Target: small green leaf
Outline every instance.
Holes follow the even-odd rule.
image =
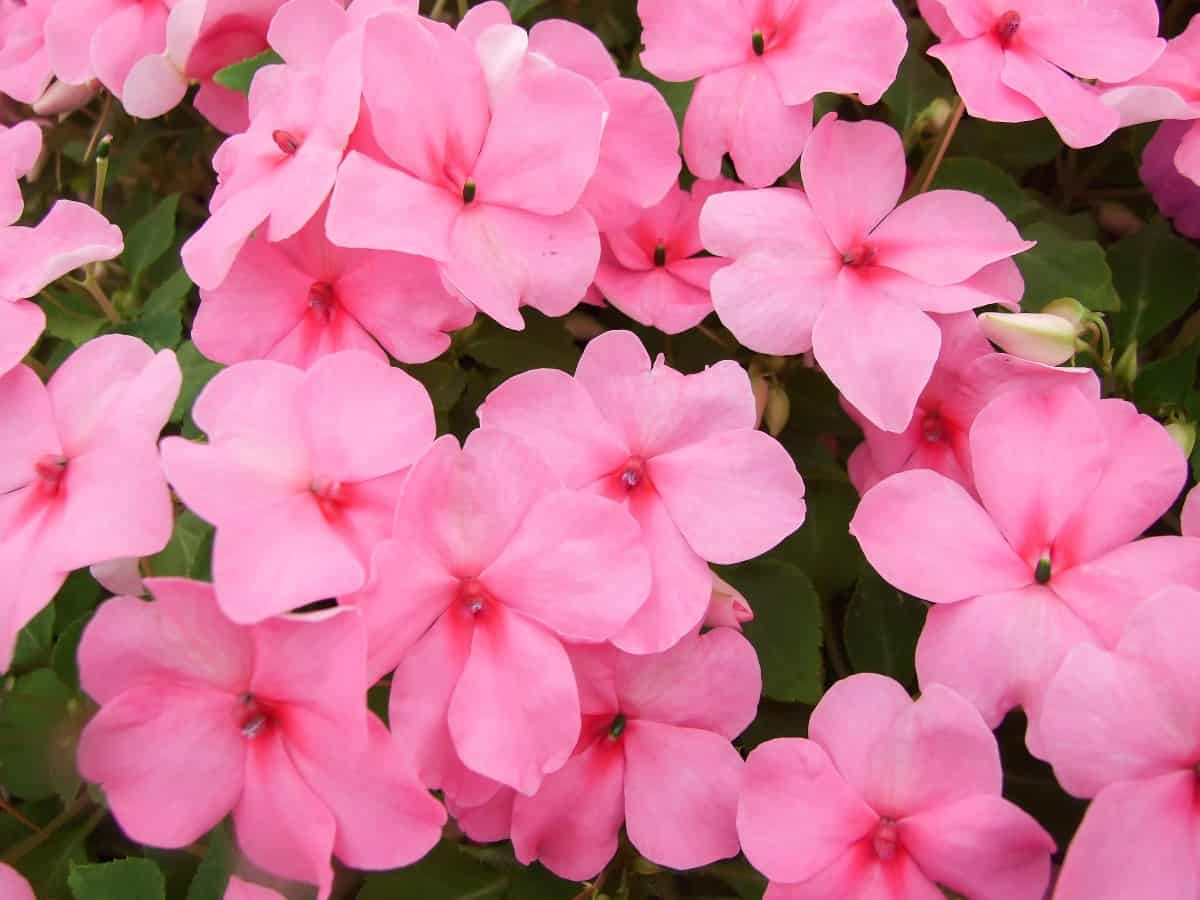
[[[869,567],[865,567],[845,614],[844,635],[846,649],[851,664],[857,672],[874,672],[887,675],[906,685],[914,684],[916,678],[914,659],[916,644],[926,616],[926,608],[923,603],[894,589]]]
[[[179,198],[177,193],[166,197],[128,230],[122,255],[122,263],[131,275],[135,279],[158,260],[173,244],[175,237],[176,216]]]
[[[1164,416],[1173,409],[1185,409],[1196,385],[1198,360],[1200,362],[1200,341],[1174,355],[1148,363],[1139,373],[1134,384],[1134,397],[1140,410],[1152,416]]]
[[[94,301],[87,297],[49,287],[37,300],[47,318],[46,333],[77,347],[97,336],[109,323]]]
[[[173,348],[179,344],[183,334],[182,320],[184,304],[192,288],[192,282],[184,270],[180,269],[153,291],[147,299],[139,316],[129,329],[129,333],[141,338],[156,350]]]
[[[849,532],[849,524],[858,504],[858,492],[846,481],[813,480],[806,485],[807,516],[804,525],[772,552],[771,557],[785,560],[798,566],[806,573],[823,596],[827,599],[837,592],[848,589],[854,584],[863,562],[862,552],[857,542]]]
[[[459,845],[443,841],[418,863],[404,869],[369,876],[359,894],[357,900],[399,900],[405,898],[424,900],[498,900],[503,897],[510,881],[507,875],[474,859],[465,853]]]
[[[913,39],[913,31],[920,27],[919,20],[911,20],[908,49],[899,67],[896,79],[881,98],[890,112],[889,119],[904,137],[906,147],[911,148],[920,136],[914,128],[920,116],[938,99],[952,99],[955,94],[952,84],[930,61],[926,55],[923,42]]]
[[[762,669],[764,694],[773,700],[816,704],[824,690],[824,670],[821,652],[823,641],[820,600],[809,578],[797,566],[776,560],[758,560],[732,567],[722,567],[721,575],[744,595],[754,612],[754,619],[744,625],[745,634],[758,652]]]
[[[573,371],[581,353],[560,319],[552,319],[527,308],[524,312],[526,327],[521,331],[509,330],[489,319],[480,319],[466,337],[464,349],[474,359],[508,376],[536,368],[550,368]]]
[[[79,678],[77,656],[78,647],[85,629],[90,620],[90,616],[77,619],[63,629],[54,645],[51,657],[51,666],[61,681],[75,691],[79,691]]]
[[[1200,251],[1190,242],[1175,235],[1168,224],[1160,217],[1139,231],[1123,238],[1109,249],[1108,258],[1117,290],[1122,300],[1122,312],[1113,318],[1114,338],[1119,346],[1135,339],[1142,346],[1187,311],[1200,292]]]
[[[40,669],[18,679],[0,707],[0,780],[10,792],[28,801],[40,799],[56,794],[72,796],[80,783],[75,768],[75,746],[85,713],[74,692],[49,669]]]
[[[48,605],[39,612],[18,634],[11,665],[12,669],[27,669],[37,667],[45,662],[50,653],[53,641],[53,631],[55,620],[55,610],[53,605]]]
[[[466,372],[456,366],[442,360],[436,360],[423,364],[401,366],[405,371],[419,381],[427,389],[436,412],[446,413],[454,407],[462,396],[467,384]]]
[[[1027,311],[1036,312],[1051,300],[1066,296],[1073,297],[1093,311],[1112,311],[1120,308],[1121,302],[1113,285],[1113,275],[1102,247],[1095,241],[1073,239],[1055,226],[1045,223],[1037,223],[1022,229],[1024,238],[1038,242],[1035,248],[1013,257],[1025,280],[1025,292],[1022,304]]]
[[[507,0],[509,11],[514,22],[520,22],[528,14],[538,7],[544,4],[547,0]]]
[[[1006,171],[1021,173],[1052,160],[1062,151],[1062,141],[1052,125],[1044,119],[1027,123],[997,123],[965,115],[954,135],[951,148],[955,156],[984,159],[997,165]]]
[[[257,55],[229,65],[217,71],[213,76],[213,81],[222,86],[239,92],[243,94],[248,94],[254,76],[260,68],[270,65],[281,64],[284,60],[276,53],[269,49]]]
[[[171,416],[171,421],[177,424],[182,423],[189,412],[201,390],[222,367],[220,364],[213,362],[202,355],[190,340],[182,344],[177,352],[177,356],[182,372],[182,384],[179,396]]]
[[[188,509],[177,515],[170,541],[162,551],[149,559],[147,563],[149,571],[155,576],[199,577],[206,573],[199,570],[207,563],[214,531],[212,526],[197,516]]]
[[[165,900],[165,884],[161,870],[148,859],[128,858],[105,863],[73,867],[68,878],[68,884],[76,900]]]
[[[235,864],[234,851],[225,826],[221,825],[211,832],[208,839],[206,852],[188,889],[186,900],[223,900],[226,892],[229,879]]]
[[[994,164],[982,159],[948,158],[942,163],[931,185],[935,189],[957,189],[979,194],[997,205],[1009,219],[1021,224],[1037,216],[1042,207],[1006,172]]]

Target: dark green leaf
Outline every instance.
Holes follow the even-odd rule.
[[[1108,258],[1117,290],[1122,300],[1121,314],[1113,318],[1114,339],[1119,347],[1134,339],[1143,345],[1188,310],[1200,292],[1200,252],[1189,242],[1175,235],[1165,220],[1157,219],[1139,231],[1123,238],[1109,249]]]
[[[890,114],[889,119],[904,137],[906,147],[911,148],[919,136],[918,120],[935,100],[954,98],[953,85],[941,72],[932,65],[919,42],[910,40],[908,50],[899,68],[896,79],[884,94],[882,99]]]
[[[849,523],[858,505],[858,493],[848,482],[815,480],[807,484],[806,501],[808,508],[805,524],[771,553],[771,557],[785,560],[799,566],[809,577],[824,597],[850,588],[855,582],[863,560],[861,550],[849,531]]]
[[[18,634],[11,665],[13,669],[27,669],[36,667],[46,662],[52,646],[55,611],[53,605],[48,605],[37,614]]]
[[[98,864],[73,867],[68,878],[68,884],[76,900],[165,900],[165,885],[162,873],[154,863],[147,859],[129,858]]]
[[[212,831],[208,839],[206,852],[187,891],[186,900],[223,900],[235,862],[234,853],[226,828],[222,825]]]
[[[454,365],[439,359],[419,365],[406,365],[401,367],[419,381],[427,390],[436,411],[440,413],[449,412],[463,395],[467,383],[466,372]]]
[[[182,423],[193,405],[198,394],[208,382],[222,367],[202,356],[191,341],[185,341],[176,354],[182,371],[182,387],[171,417],[171,422]]]
[[[846,611],[844,629],[844,641],[851,665],[858,672],[874,672],[887,675],[906,685],[914,684],[916,678],[914,662],[916,644],[926,616],[926,608],[923,603],[890,587],[872,570],[866,567]]]
[[[573,371],[580,355],[580,351],[560,319],[552,319],[527,308],[524,312],[526,327],[521,331],[508,330],[489,319],[480,319],[475,327],[464,339],[465,351],[476,360],[506,376],[537,368],[551,368]]]
[[[820,599],[806,574],[794,565],[776,560],[759,560],[745,564],[722,568],[721,575],[743,594],[754,611],[754,619],[744,625],[745,633],[758,652],[763,674],[764,694],[771,699],[787,702],[815,703],[823,693],[824,671],[821,650],[823,640]]]
[[[1062,150],[1062,141],[1052,125],[1044,119],[1027,123],[997,123],[965,115],[952,139],[951,150],[955,156],[985,159],[1010,172],[1020,173],[1053,160]]]
[[[980,194],[997,205],[1008,218],[1020,224],[1038,215],[1041,207],[1009,174],[994,164],[982,159],[950,158],[944,161],[933,180],[932,187],[942,189],[957,189]]]
[[[53,795],[72,796],[80,783],[75,768],[75,746],[84,715],[82,704],[72,691],[50,669],[41,669],[17,679],[11,691],[3,696],[0,708],[0,780],[10,792],[26,800],[35,800]]]
[[[505,900],[574,900],[580,890],[580,884],[559,879],[541,866],[536,864],[518,871],[513,877],[508,891],[505,895]]]
[[[546,0],[507,0],[508,7],[512,18],[514,22],[519,22],[529,13],[546,2]]]
[[[197,567],[206,561],[205,553],[206,545],[212,545],[213,527],[190,511],[186,510],[177,515],[171,539],[163,551],[148,560],[149,571],[155,576],[197,577],[203,574]]]
[[[1134,395],[1137,405],[1143,412],[1155,416],[1163,416],[1172,409],[1184,409],[1196,385],[1197,364],[1200,359],[1200,341],[1173,356],[1151,362],[1140,371],[1134,384]]]
[[[509,882],[509,876],[469,857],[458,844],[443,842],[421,861],[405,869],[368,876],[365,884],[358,896],[358,900],[455,900],[496,900],[503,897]]]
[[[258,70],[263,67],[282,63],[283,59],[272,50],[267,50],[257,55],[229,65],[217,71],[213,76],[213,81],[222,86],[245,94],[249,93],[251,83]]]
[[[192,282],[184,270],[180,269],[150,294],[139,316],[128,332],[141,338],[156,350],[175,348],[179,343],[183,334],[182,320],[184,304],[192,288]]]
[[[99,604],[103,595],[101,586],[91,576],[89,570],[83,569],[71,573],[54,599],[57,621],[69,623],[90,614]]]
[[[126,234],[122,262],[132,277],[137,277],[158,260],[173,244],[175,237],[176,216],[179,199],[179,194],[171,194],[163,199],[145,216],[132,226]]]
[[[1120,308],[1120,301],[1113,285],[1113,275],[1103,249],[1094,241],[1073,239],[1054,226],[1044,223],[1036,223],[1022,230],[1024,238],[1038,242],[1037,246],[1016,256],[1015,260],[1025,279],[1024,308],[1028,311],[1038,311],[1051,300],[1066,296],[1073,297],[1090,309],[1097,311],[1111,311]]]
[[[55,644],[51,656],[51,666],[61,681],[75,691],[79,691],[79,680],[77,656],[78,647],[91,616],[77,618],[63,630]]]
[[[714,876],[734,889],[737,893],[740,900],[761,900],[766,889],[766,879],[747,863],[739,860],[715,863],[707,867],[704,871]]]
[[[55,289],[47,289],[37,301],[47,316],[46,332],[50,335],[63,340],[76,347],[97,336],[109,323],[91,298]]]

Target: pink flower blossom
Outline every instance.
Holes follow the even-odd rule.
[[[713,276],[712,293],[717,313],[742,344],[756,351],[780,355],[814,351],[816,359],[848,401],[880,429],[897,433],[908,427],[917,401],[929,380],[941,344],[939,329],[927,313],[957,313],[1004,299],[1019,300],[1024,282],[1010,257],[1031,247],[997,207],[976,194],[954,190],[929,191],[898,205],[907,172],[901,139],[893,129],[879,122],[841,122],[831,113],[817,125],[800,161],[805,193],[785,188],[718,194],[706,203],[699,224],[706,249],[736,261]]]
[[[1042,751],[1037,727],[1045,688],[1066,653],[1076,644],[1112,645],[1136,604],[1163,586],[1179,583],[1200,586],[1200,539],[1172,537],[1137,538],[1173,504],[1186,480],[1186,459],[1162,426],[1122,400],[1090,400],[1071,387],[1002,393],[977,415],[968,438],[977,501],[959,484],[934,471],[916,470],[893,475],[866,492],[850,525],[872,566],[895,587],[934,603],[917,647],[916,666],[922,684],[944,683],[973,702],[993,728],[1013,706],[1024,706],[1030,721],[1027,740],[1034,754]]]
[[[117,97],[121,97],[129,73],[140,58],[162,52],[167,42],[167,18],[173,2],[167,0],[56,0],[45,21],[45,44],[52,70],[59,79],[72,84],[81,84],[95,78]]]
[[[50,84],[52,72],[45,41],[45,22],[58,0],[25,0],[13,8],[0,14],[0,92],[23,103],[32,103],[40,97]]]
[[[223,900],[286,900],[283,896],[274,890],[242,880],[235,876],[230,878]]]
[[[322,356],[342,350],[360,349],[386,361],[378,340],[391,355],[404,362],[417,363],[431,360],[450,347],[448,332],[471,324],[475,308],[445,290],[434,262],[418,257],[382,251],[347,250],[332,245],[325,236],[325,213],[321,211],[293,237],[275,244],[255,236],[244,245],[228,275],[217,290],[201,290],[201,303],[191,334],[198,349],[211,359],[228,364],[254,359],[273,359],[304,368]]]
[[[1156,0],[1120,0],[1098,3],[1087,0],[920,0],[921,11],[941,41],[928,52],[945,64],[968,111],[972,116],[999,122],[1023,122],[1047,117],[1069,147],[1088,147],[1104,141],[1121,123],[1120,116],[1086,80],[1121,82],[1143,73],[1161,54],[1166,43],[1157,36],[1159,20]]]
[[[792,166],[812,131],[813,99],[820,92],[857,93],[865,104],[875,104],[895,78],[907,44],[905,22],[890,0],[863,0],[849,5],[818,0],[639,0],[638,11],[644,27],[642,63],[654,74],[669,81],[699,80],[686,114],[683,133],[684,156],[689,169],[700,178],[718,178],[724,154],[731,155],[740,180],[753,187],[767,187]]]
[[[123,335],[108,335],[88,342],[63,363],[44,387],[30,368],[20,365],[0,378],[0,582],[5,588],[0,610],[0,672],[8,668],[16,635],[52,598],[71,570],[116,558],[154,554],[165,547],[172,530],[172,506],[157,456],[156,441],[169,416],[180,387],[181,372],[172,351],[153,352],[142,341]]]
[[[972,313],[933,316],[941,331],[941,349],[932,376],[917,401],[912,420],[904,431],[895,434],[878,428],[847,403],[847,411],[864,431],[864,441],[850,455],[848,466],[850,478],[861,494],[889,475],[913,469],[932,469],[955,481],[974,494],[968,438],[975,417],[993,398],[1013,390],[1072,384],[1087,398],[1100,399],[1100,382],[1089,368],[1054,368],[993,351]]]
[[[637,653],[659,652],[670,647],[702,622],[712,595],[712,575],[706,563],[736,563],[762,554],[798,528],[805,518],[804,485],[788,453],[772,437],[755,429],[755,404],[747,373],[734,361],[724,361],[695,375],[684,375],[666,365],[661,357],[653,364],[639,340],[630,331],[606,332],[588,343],[573,378],[559,370],[539,369],[509,379],[490,394],[477,413],[484,428],[512,432],[536,447],[568,486],[621,501],[638,521],[653,567],[653,587],[645,605],[613,641],[622,650]]]
[[[320,358],[307,372],[273,361],[245,362],[222,371],[202,390],[192,410],[193,419],[209,438],[203,445],[172,436],[162,442],[163,463],[173,488],[195,513],[216,526],[213,555],[213,574],[217,599],[233,621],[251,623],[323,599],[357,590],[364,583],[372,550],[387,534],[406,470],[431,444],[435,435],[433,408],[425,389],[408,374],[362,352],[348,351]]]
[[[37,900],[27,881],[14,869],[6,864],[0,863],[0,895],[7,900]]]
[[[149,579],[154,603],[123,596],[105,602],[85,629],[79,649],[80,685],[102,707],[79,738],[78,765],[81,776],[102,786],[117,822],[134,842],[174,849],[193,843],[232,812],[239,847],[256,866],[281,877],[318,885],[320,898],[328,897],[332,879],[331,854],[357,869],[393,869],[422,857],[439,839],[446,813],[421,786],[402,755],[396,753],[385,725],[366,709],[365,634],[359,614],[346,608],[277,618],[252,626],[238,626],[223,617],[209,585],[182,579]]]
[[[700,210],[710,195],[737,187],[731,181],[720,180],[696,182],[689,194],[676,186],[660,202],[627,228],[605,232],[602,236],[602,255],[596,275],[596,285],[609,303],[636,321],[671,334],[682,332],[700,323],[713,310],[709,287],[713,273],[729,263],[725,260],[698,256],[703,249],[699,229]]]
[[[718,628],[701,635],[691,635],[663,654],[633,657],[606,646],[572,648],[572,658],[581,687],[583,730],[574,754],[562,769],[548,777],[533,797],[516,796],[512,810],[512,839],[517,858],[525,865],[537,860],[562,878],[579,881],[595,877],[614,856],[622,823],[638,853],[654,863],[676,869],[693,868],[736,855],[740,847],[734,821],[743,761],[730,742],[754,719],[761,690],[761,676],[755,651],[746,639],[731,629]]]
[[[1200,681],[1200,660],[1195,651],[1200,638],[1200,592],[1172,586],[1148,600],[1132,614],[1116,646],[1110,651],[1084,645],[1071,651],[1047,691],[1041,727],[1049,759],[1062,786],[1075,796],[1094,798],[1067,853],[1055,896],[1059,900],[1121,900],[1132,897],[1195,897],[1200,890],[1200,809],[1196,802],[1197,774],[1200,770],[1200,705],[1195,687]]]
[[[364,591],[342,599],[363,608],[370,637],[368,672],[374,677],[400,664],[392,680],[391,719],[399,740],[416,754],[419,770],[427,785],[458,796],[458,782],[490,779],[530,794],[568,759],[580,732],[580,710],[575,679],[562,641],[601,642],[616,634],[643,603],[649,586],[649,569],[636,524],[615,502],[566,489],[534,451],[507,434],[486,430],[473,433],[461,449],[452,435],[440,438],[410,472],[397,508],[392,538],[379,546],[372,559],[372,579]]]
[[[524,51],[525,31],[505,25],[491,26],[478,40],[479,51],[464,37],[440,25],[402,14],[383,14],[365,25],[364,96],[380,158],[352,151],[339,171],[327,225],[330,238],[338,245],[411,253],[437,260],[446,282],[482,311],[509,328],[524,327],[518,308],[523,302],[551,315],[563,315],[579,302],[593,278],[600,250],[595,222],[579,202],[597,166],[607,106],[599,90],[586,78]]]
[[[1002,771],[995,739],[972,705],[942,685],[930,685],[915,703],[898,683],[877,674],[858,674],[836,683],[822,698],[809,721],[809,739],[777,739],[757,747],[747,759],[737,817],[738,832],[748,860],[771,880],[764,900],[830,900],[846,898],[889,900],[931,900],[942,897],[938,884],[965,896],[1003,900],[1041,900],[1047,887],[1054,842],[1031,816],[1001,797]]]
[[[1187,121],[1164,121],[1144,148],[1140,176],[1152,195],[1162,214],[1172,220],[1177,230],[1188,237],[1200,238],[1200,172],[1197,178],[1187,177],[1180,168],[1181,149],[1189,138],[1200,148],[1200,124]]]
[[[40,127],[33,121],[23,121],[10,128],[0,126],[0,220],[2,225],[9,225],[16,221],[23,212],[24,204],[18,180],[29,174],[36,165],[42,149],[42,133]]]

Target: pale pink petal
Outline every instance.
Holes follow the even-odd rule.
[[[478,843],[492,843],[511,839],[515,800],[518,796],[516,792],[509,788],[502,788],[492,799],[478,805],[470,806],[460,806],[453,802],[452,798],[447,798],[447,808],[457,824],[470,839]]]
[[[849,897],[860,900],[944,900],[945,895],[922,871],[908,853],[898,853],[886,864],[881,863],[870,839],[865,838],[852,846],[834,862],[815,876],[800,884],[769,883],[763,900],[845,900]]]
[[[37,900],[27,881],[14,869],[9,865],[0,863],[0,890],[8,900]]]
[[[24,299],[34,296],[49,284],[75,269],[89,262],[113,259],[123,248],[121,231],[90,206],[70,200],[59,200],[41,222],[32,228],[18,227],[5,229],[5,240],[0,255],[0,297],[7,299]]]
[[[0,299],[0,374],[10,371],[31,351],[44,330],[46,318],[41,308],[33,303],[25,301],[7,302]]]
[[[173,61],[165,55],[156,54],[143,57],[131,69],[125,81],[122,96],[122,106],[131,116],[144,119],[156,118],[171,110],[183,100],[188,88],[188,81],[185,75]]]
[[[1191,537],[1200,537],[1200,491],[1194,488],[1188,492],[1183,506],[1181,516],[1181,527],[1183,535]]]
[[[271,21],[267,36],[268,44],[289,64],[320,65],[327,56],[335,39],[349,27],[345,10],[336,0],[290,0],[281,6]]]
[[[274,890],[263,886],[244,881],[233,875],[229,880],[226,891],[222,900],[285,900],[281,894]]]
[[[561,19],[547,19],[537,23],[529,31],[529,49],[550,59],[557,65],[571,70],[587,78],[597,85],[618,77],[619,71],[604,44],[595,34],[576,23]]]
[[[1078,148],[1093,146],[1105,140],[1120,124],[1120,116],[1116,111],[1102,102],[1098,94],[1046,60],[1017,45],[1005,52],[1001,79],[1008,86],[1030,98],[1045,114],[1068,146]]]
[[[233,196],[213,211],[212,215],[181,247],[181,258],[189,276],[201,289],[214,289],[220,286],[233,264],[239,251],[251,234],[263,224],[269,214],[268,196],[262,191],[247,189]]]
[[[1118,650],[1123,656],[1140,661],[1153,670],[1163,689],[1174,691],[1178,716],[1196,720],[1200,711],[1191,688],[1196,679],[1197,657],[1190,651],[1196,628],[1195,610],[1200,599],[1195,589],[1177,585],[1160,591],[1139,606],[1125,628],[1118,645]]]
[[[1029,15],[1020,32],[1022,41],[1048,61],[1082,79],[1097,79],[1109,82],[1119,82],[1140,75],[1162,55],[1166,42],[1157,36],[1159,21],[1157,5],[1147,0],[1112,0],[1099,8],[1079,0],[1047,6],[1042,15]]]
[[[33,467],[39,457],[46,454],[58,455],[61,451],[53,412],[47,392],[33,370],[24,366],[20,366],[0,376],[0,409],[5,413],[0,418],[0,496],[28,485],[35,473]]]
[[[671,81],[686,81],[736,65],[750,58],[752,51],[749,36],[754,27],[744,3],[736,0],[639,0],[638,15],[642,22],[644,50],[641,59],[647,69],[661,78]]]
[[[1043,118],[1043,112],[1031,99],[1001,81],[1007,55],[993,34],[968,40],[949,40],[935,45],[928,51],[929,55],[941,61],[949,71],[968,113],[974,117],[999,122],[1023,122]]]
[[[808,728],[809,738],[826,752],[845,781],[861,793],[871,783],[873,776],[871,769],[877,746],[890,747],[894,745],[893,729],[897,718],[914,704],[905,688],[893,679],[873,673],[860,673],[837,681],[825,694],[811,715]]]
[[[768,188],[754,191],[724,191],[705,199],[699,221],[699,226],[705,249],[718,256],[737,257],[753,252],[763,245],[811,247],[814,255],[822,254],[832,260],[838,257],[804,193],[792,188]]]
[[[119,558],[89,566],[89,574],[109,593],[116,595],[140,596],[147,592],[142,577],[139,558]]]

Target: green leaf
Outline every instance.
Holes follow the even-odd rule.
[[[1062,151],[1062,141],[1052,125],[1044,119],[1027,123],[997,123],[965,116],[956,131],[952,141],[951,148],[955,156],[986,159],[1007,171],[1021,173],[1052,160]]]
[[[51,666],[61,681],[75,691],[79,691],[79,678],[77,656],[78,647],[85,629],[90,620],[90,616],[84,616],[72,622],[62,631],[54,645],[51,655]]]
[[[1140,371],[1134,384],[1134,397],[1140,410],[1152,416],[1163,416],[1173,409],[1185,409],[1195,387],[1197,378],[1197,365],[1200,360],[1200,341],[1181,352],[1169,357],[1157,360],[1148,364]]]
[[[509,11],[514,22],[519,22],[529,13],[546,2],[546,0],[507,0]]]
[[[369,876],[356,900],[460,900],[496,900],[503,897],[509,882],[508,876],[470,857],[456,843],[445,842],[438,844],[424,859],[408,868]]]
[[[72,797],[80,784],[75,768],[75,745],[85,717],[83,706],[72,691],[50,669],[41,669],[17,679],[0,708],[0,780],[10,792],[29,801],[54,795]]]
[[[248,94],[252,80],[259,69],[269,65],[281,64],[284,60],[276,53],[269,49],[257,55],[229,65],[217,71],[213,76],[213,81],[222,86],[239,92],[243,94]]]
[[[981,195],[997,205],[1008,218],[1020,224],[1038,215],[1042,206],[1035,200],[1007,173],[994,164],[982,159],[948,158],[943,162],[932,183],[932,188],[964,190]]]
[[[1038,242],[1037,246],[1014,257],[1025,280],[1024,308],[1028,311],[1038,311],[1051,300],[1066,296],[1073,297],[1090,309],[1096,311],[1111,311],[1119,309],[1121,302],[1113,285],[1113,275],[1102,247],[1095,241],[1073,239],[1054,226],[1046,223],[1037,223],[1021,230],[1024,238]]]
[[[37,299],[47,318],[46,333],[77,347],[97,336],[109,323],[91,298],[49,288]]]
[[[18,634],[11,665],[13,669],[27,669],[37,667],[45,662],[50,653],[53,641],[53,631],[55,620],[55,611],[53,605],[48,605],[37,614]]]
[[[858,672],[874,672],[887,675],[906,685],[914,684],[916,677],[914,662],[916,644],[926,616],[926,608],[923,603],[894,589],[869,567],[865,568],[846,611],[844,627],[844,641],[851,665]]]
[[[179,269],[149,295],[138,318],[132,324],[129,333],[141,338],[156,350],[175,348],[184,334],[182,321],[184,304],[192,288],[192,283],[185,270]]]
[[[757,560],[746,564],[721,568],[721,575],[743,594],[754,611],[754,619],[744,625],[745,634],[758,652],[763,674],[764,695],[774,700],[815,704],[824,690],[824,671],[821,649],[823,641],[820,599],[807,575],[795,565],[777,560]]]
[[[742,900],[761,900],[765,891],[767,882],[765,878],[747,863],[739,860],[711,864],[703,870],[719,879],[734,889]]]
[[[1114,339],[1119,347],[1134,339],[1143,345],[1187,311],[1200,292],[1200,251],[1190,242],[1176,236],[1165,221],[1159,218],[1137,232],[1121,239],[1109,249],[1108,257],[1117,290],[1122,300],[1122,312],[1112,320]]]
[[[122,262],[132,277],[136,278],[157,261],[174,243],[179,194],[171,194],[163,199],[148,213],[130,228],[126,234]]]
[[[80,569],[70,574],[54,599],[57,622],[72,622],[81,617],[89,615],[99,604],[103,596],[101,586],[92,578],[88,569]]]
[[[439,359],[419,365],[403,365],[403,369],[419,381],[427,389],[436,412],[447,413],[455,406],[464,393],[467,382],[466,372],[454,365]]]
[[[208,382],[222,368],[220,364],[211,361],[204,357],[190,340],[183,343],[177,352],[177,356],[182,372],[182,383],[181,390],[170,420],[177,424],[182,423],[193,405],[198,394]]]
[[[550,368],[573,371],[581,353],[560,319],[552,319],[527,308],[524,312],[526,327],[521,331],[509,330],[489,319],[481,319],[465,338],[465,351],[474,359],[508,376],[536,368]]]
[[[806,485],[807,516],[804,525],[771,553],[771,558],[778,558],[800,566],[825,598],[854,585],[863,562],[862,552],[857,542],[849,532],[849,524],[858,504],[858,492],[846,481],[813,480]]]
[[[189,510],[185,510],[176,517],[171,538],[164,550],[148,559],[149,571],[155,576],[199,577],[205,574],[202,570],[211,554],[213,527]]]
[[[68,878],[68,884],[76,900],[165,900],[165,885],[162,873],[156,864],[146,859],[128,858],[105,863],[73,867]]]
[[[574,900],[579,894],[580,884],[559,879],[538,864],[520,869],[514,876],[504,900]]]
[[[186,900],[223,900],[231,873],[235,864],[234,851],[225,826],[221,825],[210,833],[206,852],[187,891]]]
[[[919,135],[914,127],[922,113],[936,100],[953,98],[954,94],[953,85],[931,63],[920,42],[912,40],[910,33],[908,49],[900,65],[896,79],[884,94],[882,100],[888,108],[890,121],[903,134],[906,148],[911,148]]]

